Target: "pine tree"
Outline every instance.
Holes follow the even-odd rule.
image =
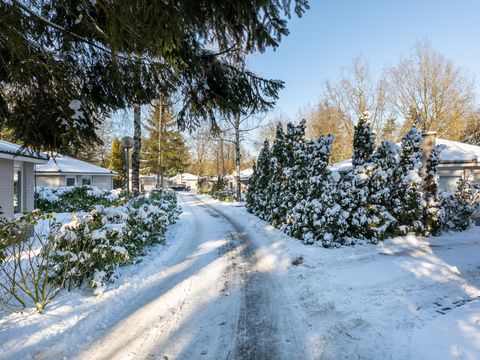
[[[364,112],[360,117],[354,131],[352,167],[350,172],[344,176],[341,182],[342,191],[345,197],[343,210],[349,214],[349,227],[346,242],[353,242],[358,239],[363,240],[367,240],[375,243],[378,239],[377,231],[383,224],[384,209],[378,205],[371,203],[371,178],[375,168],[373,162],[374,156],[376,135],[371,128],[369,122],[369,112]]]
[[[126,164],[124,151],[118,138],[114,137],[112,144],[109,169],[116,171],[118,174],[114,179],[114,187],[123,187],[125,184],[125,166]]]
[[[287,223],[285,229],[287,233],[300,239],[307,243],[313,243],[323,240],[326,221],[325,216],[328,200],[334,193],[331,188],[327,191],[325,191],[328,186],[330,171],[328,167],[328,163],[333,141],[333,136],[329,135],[316,138],[309,142],[302,152],[299,155],[299,168],[297,172],[295,188],[297,195],[297,204],[287,212]]]
[[[370,228],[375,230],[377,238],[382,239],[394,234],[394,228],[397,222],[393,216],[392,193],[394,185],[394,176],[399,164],[399,148],[395,143],[385,140],[380,143],[375,152],[372,159],[374,166],[369,181],[369,198],[370,214],[376,214],[378,220],[376,225],[371,224]]]
[[[420,132],[417,128],[413,128],[402,138],[400,161],[394,176],[392,196],[393,208],[393,215],[398,223],[398,230],[400,234],[405,234],[410,231],[421,233],[423,232],[423,203],[421,191],[421,184],[422,180],[419,173],[422,166],[421,160],[422,158],[422,137]]]
[[[172,115],[168,102],[164,98],[155,102],[145,127],[148,133],[147,137],[143,142],[142,173],[147,174],[153,173],[159,176],[159,186],[163,183],[161,180],[164,176],[169,177],[185,171],[189,163],[189,152],[184,140],[177,128],[176,122]]]
[[[353,143],[353,152],[352,163],[354,167],[360,166],[364,165],[370,161],[375,149],[375,139],[376,135],[372,130],[369,122],[370,116],[369,112],[365,110],[361,115],[357,124],[355,127]]]
[[[270,162],[271,180],[267,190],[266,199],[268,202],[266,218],[269,221],[275,226],[281,225],[285,220],[285,213],[282,212],[283,208],[282,205],[284,200],[285,188],[285,175],[284,170],[287,164],[288,156],[286,148],[286,137],[281,123],[278,123],[276,131],[276,136],[271,151],[271,164]]]
[[[269,200],[268,191],[271,180],[271,175],[270,171],[271,161],[270,148],[268,140],[264,140],[264,145],[259,155],[257,163],[255,164],[254,173],[250,181],[247,196],[247,210],[265,220],[267,220],[269,216]]]
[[[424,210],[424,226],[425,235],[439,235],[441,231],[441,201],[438,184],[437,168],[440,161],[440,154],[444,147],[443,145],[437,145],[432,151],[426,162],[425,177],[423,182]]]
[[[283,200],[280,204],[279,214],[282,217],[278,225],[286,226],[287,220],[287,213],[306,197],[304,182],[308,173],[307,170],[308,163],[305,134],[306,126],[306,121],[302,120],[297,126],[291,123],[287,123],[287,132],[285,138],[285,153],[284,180],[285,185],[284,190]]]

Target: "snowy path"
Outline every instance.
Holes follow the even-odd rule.
[[[165,272],[163,281],[142,292],[123,308],[118,309],[121,321],[108,326],[109,330],[100,336],[98,340],[78,354],[78,359],[135,359],[144,358],[177,359],[274,359],[291,358],[289,354],[303,352],[293,331],[294,327],[291,311],[277,306],[282,305],[273,296],[282,299],[280,286],[275,284],[268,272],[257,271],[256,246],[251,241],[247,232],[231,218],[212,207],[204,204],[192,195],[181,195],[179,200],[184,212],[181,221],[183,226],[189,230],[183,244]]]

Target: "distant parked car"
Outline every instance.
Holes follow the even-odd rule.
[[[188,185],[184,184],[174,184],[170,187],[174,190],[177,191],[189,191],[190,189],[190,187]]]

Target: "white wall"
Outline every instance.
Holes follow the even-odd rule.
[[[14,161],[7,159],[0,159],[0,206],[4,215],[8,217],[13,217],[14,211],[13,201],[14,195],[13,179],[14,171]]]

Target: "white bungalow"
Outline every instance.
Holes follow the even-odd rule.
[[[70,157],[61,155],[57,155],[55,158],[51,158],[46,164],[36,166],[35,172],[36,180],[36,186],[50,186],[54,187],[69,186],[80,186],[87,185],[94,186],[100,189],[109,190],[113,188],[113,177],[118,174],[114,171],[101,167]]]
[[[245,191],[247,187],[251,177],[253,174],[253,168],[248,168],[240,171],[240,175],[241,191]],[[235,189],[236,187],[236,183],[237,179],[236,176],[236,172],[234,172],[226,177],[228,181],[228,185],[230,189]]]
[[[196,190],[199,177],[193,174],[187,173],[182,173],[174,176],[168,179],[174,184],[184,184],[190,186],[191,190]]]
[[[0,208],[4,216],[11,218],[15,214],[33,210],[34,208],[34,197],[35,179],[34,170],[35,164],[44,164],[48,162],[48,155],[28,149],[23,148],[19,145],[0,140]]]
[[[468,178],[476,183],[480,183],[480,146],[477,146],[459,142],[437,138],[435,132],[423,133],[424,153],[424,161],[427,157],[435,145],[444,145],[444,149],[440,155],[440,163],[438,167],[439,183],[440,188],[447,191],[454,191],[460,178]],[[351,159],[336,163],[332,166],[334,170],[341,172],[346,171],[352,167]]]

